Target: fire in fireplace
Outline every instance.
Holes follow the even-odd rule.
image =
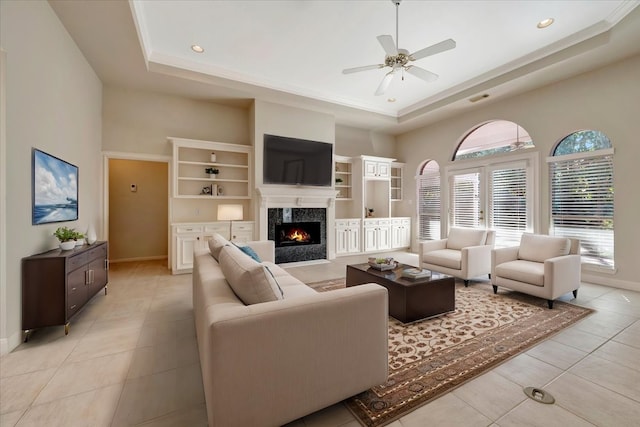
[[[315,244],[319,244],[321,239],[320,234],[320,222],[298,222],[296,223],[285,223],[276,225],[276,239],[275,243],[277,247],[286,246],[291,246]]]

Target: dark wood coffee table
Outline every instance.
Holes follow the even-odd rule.
[[[346,287],[369,283],[377,283],[388,289],[389,311],[390,315],[403,323],[407,323],[444,314],[455,310],[455,280],[453,276],[432,271],[431,277],[420,279],[408,279],[401,276],[403,269],[412,267],[408,265],[400,264],[393,270],[383,271],[378,270],[366,264],[347,265],[346,276]]]

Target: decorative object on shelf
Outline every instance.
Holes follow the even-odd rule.
[[[205,170],[206,174],[209,174],[210,179],[215,179],[218,173],[219,173],[219,169],[211,167],[205,168]]]
[[[336,184],[340,184],[343,183],[343,179],[341,178],[336,178],[335,180]]]
[[[60,248],[63,250],[69,250],[74,248],[78,239],[84,239],[84,235],[74,230],[67,227],[58,227],[53,234],[60,242]]]
[[[217,190],[217,194],[220,196],[223,196],[224,194],[224,192],[223,187],[219,186]]]
[[[212,187],[210,186],[206,186],[202,188],[201,194],[204,195],[211,195]]]
[[[215,163],[217,159],[216,153],[214,152],[212,152],[210,156],[210,159],[212,163]]]
[[[232,230],[232,222],[235,220],[243,220],[243,205],[239,204],[219,204],[217,212],[218,221],[230,221],[230,231],[229,235],[231,240],[233,239]]]
[[[366,209],[367,211],[367,217],[371,217],[370,218],[374,217],[374,209],[372,208],[368,208]]]
[[[391,257],[382,258],[368,257],[368,264],[374,268],[382,271],[391,270],[398,266],[398,262]]]
[[[86,235],[86,243],[90,245],[96,242],[97,238],[95,230],[93,226],[93,224],[90,224],[87,230]]]

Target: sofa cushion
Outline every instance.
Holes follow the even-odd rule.
[[[428,252],[423,255],[423,262],[453,269],[461,270],[461,251],[457,250],[447,249],[437,250]]]
[[[209,247],[211,254],[216,261],[219,261],[219,255],[222,248],[223,247],[230,244],[230,242],[219,234],[215,233],[212,237],[208,242]]]
[[[220,266],[229,285],[244,304],[248,305],[271,301],[282,300],[283,296],[274,277],[265,266],[257,262],[243,253],[233,245],[229,245],[221,247],[219,259]]]
[[[283,293],[283,298],[286,299],[294,298],[298,296],[304,296],[318,293],[314,289],[308,286],[287,272],[279,266],[271,262],[264,262],[261,264],[265,265],[274,276]]]
[[[480,229],[460,228],[454,227],[450,229],[447,241],[447,249],[460,250],[465,247],[484,245],[486,240],[486,230]]]
[[[544,286],[544,263],[521,260],[516,260],[500,264],[495,267],[495,275],[502,278],[510,279],[515,281],[522,282],[538,286]]]
[[[571,243],[569,239],[561,237],[525,233],[522,235],[518,254],[518,258],[524,260],[543,263],[545,260],[560,256],[568,255],[571,247]]]

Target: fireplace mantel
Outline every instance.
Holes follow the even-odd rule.
[[[331,188],[286,187],[279,186],[275,187],[261,187],[256,189],[259,196],[260,204],[260,208],[277,207],[324,207],[328,208],[334,206],[336,198],[338,192]]]

